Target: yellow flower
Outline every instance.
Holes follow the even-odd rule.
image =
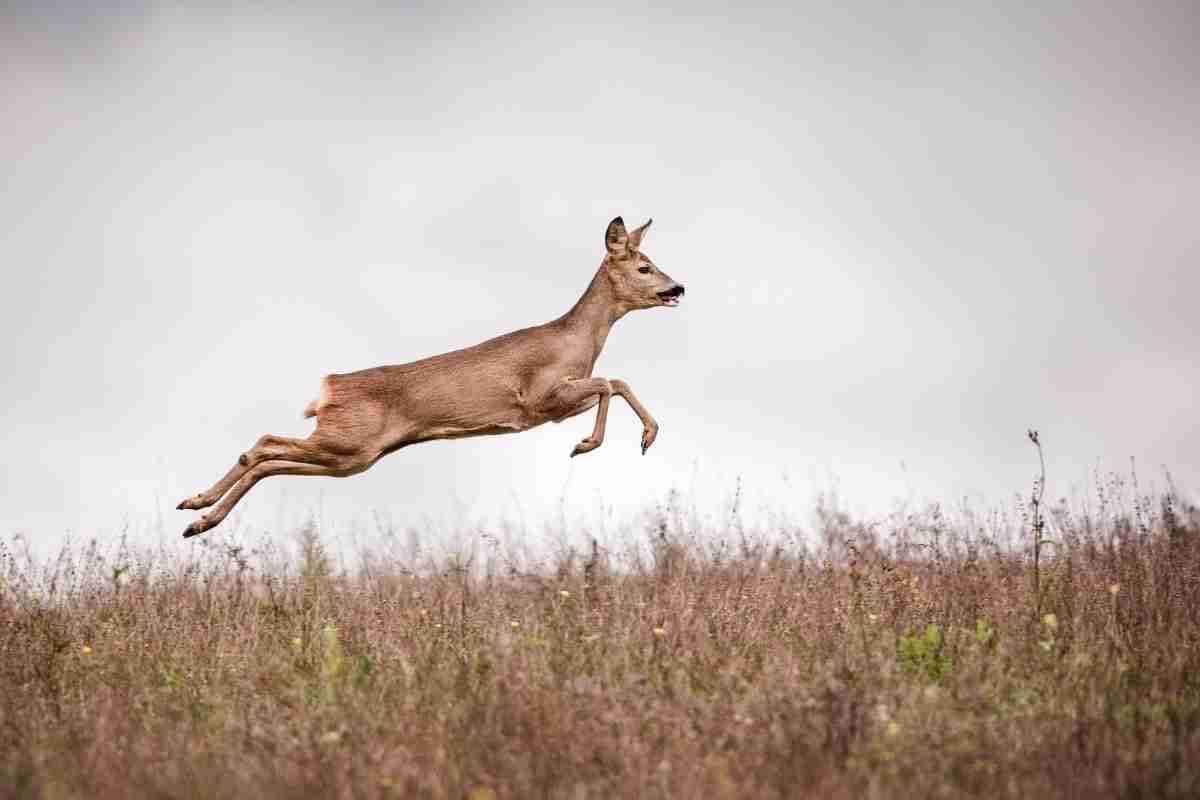
[[[516,629],[520,627],[520,622],[516,620],[512,620],[509,625],[514,629]]]
[[[1045,626],[1052,630],[1057,629],[1057,619],[1056,615],[1052,613],[1049,613],[1043,616],[1043,622]]]
[[[294,637],[292,640],[292,645],[295,647],[299,647],[302,645],[302,641],[300,637]]]
[[[568,598],[571,596],[569,591],[565,590],[560,590],[560,593],[559,591],[560,596],[564,598]]]
[[[655,627],[653,630],[654,635],[660,638],[665,636],[667,632],[665,628],[661,627]]]
[[[83,645],[80,652],[84,655],[89,655],[93,652],[91,647],[88,645]]]
[[[1121,587],[1119,583],[1112,583],[1108,589],[1109,593],[1115,597],[1120,591]]]
[[[894,721],[889,721],[886,726],[885,730],[887,735],[890,737],[894,737],[898,735],[901,729],[899,724]]]

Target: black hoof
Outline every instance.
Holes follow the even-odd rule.
[[[182,538],[190,538],[198,535],[204,531],[198,528],[195,524],[189,526],[183,531]]]

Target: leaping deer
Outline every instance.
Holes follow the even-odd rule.
[[[330,374],[321,381],[319,396],[304,409],[304,417],[317,417],[316,429],[306,440],[264,434],[211,489],[180,502],[177,509],[216,508],[192,522],[182,533],[185,538],[199,535],[220,523],[247,492],[263,478],[278,475],[350,476],[365,470],[387,454],[418,442],[525,431],[549,421],[559,422],[597,407],[594,431],[575,446],[570,457],[595,450],[603,443],[610,396],[617,395],[625,400],[643,423],[642,454],[655,442],[659,426],[623,380],[591,376],[612,325],[629,311],[677,304],[686,290],[639,251],[650,222],[628,233],[620,216],[607,226],[605,238],[607,253],[584,295],[565,315],[545,324],[512,332],[471,347],[401,365],[383,366],[345,374]]]

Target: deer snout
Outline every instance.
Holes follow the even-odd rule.
[[[657,294],[660,300],[664,305],[671,306],[675,306],[679,304],[679,299],[685,294],[685,287],[681,284],[676,283],[666,290],[660,291]]]

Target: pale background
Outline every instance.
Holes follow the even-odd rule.
[[[296,5],[218,12],[136,4],[5,4],[0,39],[0,327],[1,531],[37,538],[181,529],[194,515],[172,510],[176,501],[211,484],[260,433],[303,435],[311,426],[298,417],[325,373],[417,359],[558,316],[580,295],[601,258],[604,224],[617,213],[633,224],[656,218],[644,250],[689,289],[682,307],[632,314],[615,328],[596,373],[628,380],[663,425],[658,444],[642,458],[636,417],[615,402],[604,448],[573,461],[566,458],[591,416],[520,435],[414,446],[350,480],[284,478],[261,483],[226,525],[270,531],[316,512],[328,526],[519,518],[532,526],[561,514],[629,514],[676,488],[698,504],[726,502],[739,476],[754,504],[802,509],[831,485],[866,512],[927,500],[1003,503],[1028,487],[1037,459],[1024,431],[1036,426],[1047,444],[1051,496],[1079,491],[1109,469],[1163,485],[1165,466],[1185,493],[1200,489],[1199,330],[1200,15],[1195,4],[1056,3],[1028,11],[890,2],[794,6],[790,11],[606,4],[601,10],[423,5],[300,11]]]

